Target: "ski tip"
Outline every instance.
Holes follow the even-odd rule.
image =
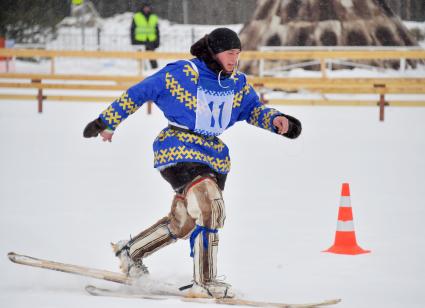
[[[86,285],[85,288],[85,290],[89,293],[93,295],[97,295],[96,294],[94,291],[96,290],[96,287],[92,285]]]
[[[340,303],[342,300],[343,299],[330,299],[332,300],[328,300],[324,301],[324,305],[332,305]]]
[[[13,262],[15,261],[17,254],[14,252],[9,252],[7,255],[10,261],[11,260]]]

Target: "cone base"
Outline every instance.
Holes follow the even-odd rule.
[[[355,255],[360,254],[369,253],[372,251],[368,250],[365,250],[358,246],[337,246],[335,245],[324,251],[322,252],[326,252],[338,254]]]

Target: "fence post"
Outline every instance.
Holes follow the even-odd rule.
[[[55,74],[55,58],[53,55],[51,58],[51,68],[50,72],[52,75]]]
[[[38,109],[38,113],[42,113],[43,109],[43,93],[42,88],[39,88],[38,91],[37,95]],[[41,80],[39,79],[32,79],[31,82],[33,83],[37,83],[41,84]]]
[[[97,49],[98,51],[101,50],[101,28],[97,27]]]
[[[38,89],[38,93],[37,97],[38,103],[38,113],[42,113],[43,109],[43,94],[42,89]]]
[[[6,72],[9,72],[9,64],[8,59],[10,58],[1,56],[0,58],[0,62],[5,61],[5,68]],[[4,37],[0,36],[0,48],[5,48],[6,46],[6,41]],[[2,68],[1,69],[2,71]]]
[[[322,59],[324,58],[320,59],[320,66],[322,78],[327,78],[326,71],[326,59]]]
[[[401,58],[400,61],[400,70],[403,74],[405,72],[406,68],[406,58]]]
[[[379,121],[384,121],[384,109],[387,104],[388,106],[388,104],[385,100],[385,84],[375,84],[374,87],[379,89],[380,97],[378,104],[379,106]]]
[[[195,42],[195,31],[194,27],[191,27],[191,44],[193,45]]]
[[[264,76],[264,59],[262,58],[260,59],[259,60],[259,76],[262,77]]]
[[[139,57],[141,58],[136,58],[138,59],[139,75],[142,76],[143,76],[144,68],[144,63],[146,59],[143,57]],[[136,51],[138,55],[142,55],[144,51],[144,47],[145,49],[144,45],[141,49],[139,49]]]

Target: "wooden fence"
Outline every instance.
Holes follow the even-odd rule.
[[[0,57],[4,57],[6,62],[17,57],[25,57],[32,58],[37,57],[50,59],[50,74],[0,73],[0,88],[17,89],[36,89],[38,95],[10,94],[0,94],[0,99],[11,99],[38,100],[38,111],[42,112],[42,105],[44,100],[65,101],[95,101],[110,102],[116,97],[110,96],[93,96],[81,95],[82,92],[90,90],[115,91],[124,91],[131,85],[143,79],[143,65],[139,65],[139,75],[127,76],[55,74],[55,60],[60,57],[134,59],[141,61],[151,59],[187,59],[191,57],[188,53],[156,52],[149,51],[143,52],[84,51],[66,51],[25,49],[0,49]],[[303,78],[285,78],[249,76],[248,80],[261,94],[263,89],[269,89],[290,92],[296,92],[305,91],[322,94],[376,94],[380,98],[376,100],[333,100],[323,97],[319,99],[271,99],[267,101],[262,97],[264,101],[273,104],[307,105],[370,106],[379,106],[380,120],[384,120],[384,107],[389,105],[412,107],[425,106],[425,99],[407,100],[388,100],[386,94],[425,94],[425,77],[411,78],[330,78],[323,71],[321,77]],[[301,51],[286,51],[282,52],[270,51],[262,52],[246,51],[241,54],[241,60],[300,60],[317,59],[324,62],[328,59],[348,59],[352,60],[385,59],[425,59],[425,50],[372,50],[368,51],[352,50],[337,51],[303,50]],[[52,89],[69,90],[77,91],[78,95],[49,95],[45,92]],[[327,70],[323,64],[322,70]]]

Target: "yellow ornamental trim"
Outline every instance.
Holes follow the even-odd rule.
[[[136,110],[137,111],[140,106],[137,105],[132,101],[127,92],[126,92],[122,94],[122,95],[118,100],[119,104],[125,112],[129,115],[133,114]]]
[[[184,67],[183,71],[186,75],[187,77],[192,76],[191,81],[195,83],[196,85],[198,78],[198,74],[193,68],[190,64],[185,64]]]
[[[173,76],[168,72],[167,72],[165,77],[166,85],[166,89],[170,90],[171,95],[175,97],[188,108],[192,110],[196,109],[197,103],[197,98],[193,96],[190,92],[183,88]]]
[[[241,107],[240,106],[243,98],[243,94],[242,90],[238,92],[234,95],[233,104],[233,108]]]
[[[159,151],[155,151],[154,156],[155,164],[165,164],[174,162],[180,159],[194,159],[208,163],[217,171],[226,172],[230,172],[230,161],[229,157],[224,158],[226,159],[221,159],[210,156],[198,151],[192,149],[188,149],[184,146],[176,147],[172,147],[168,149],[163,149]]]
[[[250,93],[251,87],[249,84],[246,84],[243,88],[234,95],[233,104],[233,108],[241,107],[240,106],[244,95],[246,95]]]
[[[223,160],[217,160],[212,163],[215,169],[216,168],[218,170],[230,170],[230,161],[228,157],[227,157]]]
[[[273,109],[270,109],[263,117],[262,124],[264,129],[272,130],[272,124],[270,120],[272,116],[278,113],[278,111]]]
[[[176,152],[176,159],[183,159],[183,152],[184,146],[179,146],[177,151]]]
[[[200,137],[193,134],[187,133],[179,132],[174,135],[182,142],[191,143],[195,143],[197,138],[201,139]]]
[[[185,105],[187,107],[190,109],[194,109],[196,108],[196,104],[197,102],[196,98],[191,95],[190,92],[186,91],[179,93],[178,99],[182,102],[186,102]]]
[[[250,84],[247,83],[243,88],[242,90],[244,93],[246,95],[250,93],[251,89],[252,88]]]
[[[237,82],[239,80],[239,76],[238,78],[239,74],[237,72],[233,71],[230,77],[230,79],[234,80],[234,82]]]
[[[194,159],[194,156],[196,151],[192,149],[187,149],[189,150],[183,150],[183,153],[186,159]]]
[[[211,140],[206,139],[201,137],[197,135],[186,132],[177,131],[172,129],[167,129],[169,130],[163,131],[159,134],[157,138],[162,142],[167,138],[174,137],[180,141],[186,143],[192,143],[200,145],[209,148],[211,148],[220,153],[225,147],[224,143],[220,139],[216,138],[211,138]]]
[[[115,129],[121,121],[122,117],[118,112],[113,109],[112,105],[110,105],[106,110],[102,112],[102,114],[107,121],[110,126]]]
[[[160,150],[161,153],[158,158],[159,158],[159,163],[166,163],[167,161],[167,152],[169,151],[165,150]]]
[[[166,88],[169,89],[173,89],[177,86],[177,82],[168,71],[166,74]]]
[[[175,160],[176,152],[176,147],[170,147],[172,148],[168,149],[168,153],[165,155],[167,155],[166,160],[169,162],[173,162]]]
[[[256,126],[260,126],[258,121],[259,119],[259,117],[262,111],[265,110],[266,107],[264,106],[258,106],[260,107],[255,107],[251,113],[249,120],[249,123]]]
[[[196,152],[195,155],[195,159],[200,160],[202,160],[203,154],[200,152]]]

